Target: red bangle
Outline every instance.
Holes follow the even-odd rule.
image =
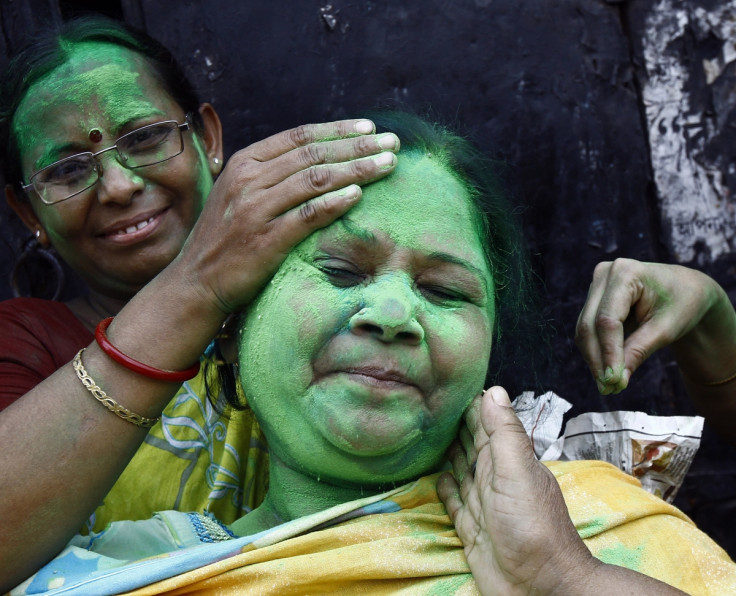
[[[191,367],[182,371],[170,371],[149,366],[138,361],[123,353],[110,342],[106,335],[106,331],[113,319],[113,316],[100,321],[95,330],[95,339],[103,351],[111,358],[125,367],[137,373],[152,379],[163,381],[180,383],[193,378],[198,374],[200,367],[200,362],[198,361]]]

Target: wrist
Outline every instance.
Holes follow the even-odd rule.
[[[550,562],[545,573],[540,575],[540,580],[535,582],[532,594],[536,594],[548,596],[581,596],[593,593],[590,588],[592,584],[590,579],[600,575],[605,564],[593,556],[581,540],[573,549],[566,549],[566,555],[556,557],[554,562]]]
[[[588,556],[584,562],[579,561],[568,569],[567,573],[561,574],[559,583],[553,591],[549,592],[550,596],[589,596],[593,593],[597,596],[602,596],[609,593],[607,589],[615,586],[611,584],[612,580],[609,574],[610,566],[595,558],[586,548]]]
[[[242,267],[248,271],[247,257],[242,257],[243,262],[235,263],[225,255],[214,255],[205,250],[199,251],[193,248],[194,242],[191,246],[185,245],[181,252],[158,276],[167,283],[178,287],[205,317],[214,317],[223,320],[239,308],[238,305],[252,297],[242,295],[248,293],[246,288],[235,290],[241,286],[242,279],[247,279],[246,273],[235,268]]]
[[[671,344],[671,349],[681,371],[688,381],[699,386],[716,386],[730,382],[732,376],[736,374],[736,312],[725,291],[713,281],[711,305],[695,326],[686,335]]]
[[[213,288],[213,284],[207,282],[210,276],[206,272],[207,268],[197,261],[180,254],[172,263],[159,273],[152,283],[160,284],[167,292],[174,293],[184,309],[197,314],[205,321],[217,321],[218,327],[235,310],[232,305],[227,304],[217,293]],[[219,276],[227,275],[227,272],[220,271]]]
[[[218,306],[197,284],[190,281],[193,274],[167,268],[136,294],[118,314],[107,330],[107,338],[118,350],[152,367],[172,371],[179,371],[189,368],[199,359],[214,335],[218,332],[226,318],[226,314]]]
[[[106,334],[107,329],[114,318],[110,317],[99,322],[95,330],[95,338],[98,345],[109,357],[125,367],[139,374],[152,379],[167,382],[180,383],[192,379],[198,374],[200,367],[199,359],[190,367],[186,369],[178,371],[172,371],[155,368],[139,361],[118,350],[116,346],[109,341]]]

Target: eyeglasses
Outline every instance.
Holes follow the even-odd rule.
[[[191,113],[186,115],[184,124],[174,120],[158,122],[134,130],[118,138],[114,145],[96,152],[83,152],[60,160],[35,172],[30,176],[29,184],[20,183],[24,191],[33,188],[45,204],[50,205],[72,198],[93,186],[103,174],[99,156],[109,151],[116,150],[116,160],[127,169],[134,169],[157,164],[168,160],[183,152],[184,145],[182,132],[192,128]]]

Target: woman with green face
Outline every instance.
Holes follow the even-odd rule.
[[[12,61],[2,77],[0,131],[7,200],[43,248],[53,247],[90,288],[87,296],[65,303],[18,298],[0,304],[0,323],[6,338],[0,350],[0,434],[3,438],[0,475],[4,479],[0,507],[0,588],[8,588],[58,552],[104,499],[97,523],[128,516],[127,505],[135,502],[137,516],[147,517],[159,507],[204,509],[222,502],[234,518],[248,509],[242,495],[246,470],[260,484],[244,452],[241,460],[232,454],[251,442],[249,420],[220,417],[207,402],[198,360],[229,315],[249,302],[295,244],[348,210],[361,198],[360,184],[382,177],[395,166],[396,136],[376,136],[370,120],[352,120],[300,127],[265,139],[235,154],[223,170],[222,125],[212,105],[202,104],[168,51],[148,37],[105,18],[74,20],[39,38]],[[143,462],[125,472],[122,489],[105,496],[131,460]]]
[[[20,595],[59,586],[113,594],[149,585],[140,593],[191,592],[274,594],[336,593],[397,594],[684,594],[729,594],[736,586],[736,564],[677,510],[641,489],[636,481],[604,462],[539,462],[503,388],[495,387],[481,395],[498,336],[513,342],[508,323],[524,304],[526,266],[509,210],[486,163],[465,142],[439,128],[407,116],[385,116],[387,126],[402,138],[401,158],[394,174],[366,187],[360,205],[297,245],[238,321],[239,379],[268,441],[271,457],[269,492],[260,507],[228,526],[204,515],[162,512],[151,520],[114,523],[102,533],[73,541],[62,555],[17,590]],[[448,446],[455,476],[447,471]]]

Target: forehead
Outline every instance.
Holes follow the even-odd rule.
[[[66,62],[31,85],[19,106],[13,121],[14,132],[24,146],[46,137],[58,128],[77,125],[88,130],[90,118],[100,120],[93,125],[107,127],[120,126],[127,121],[152,115],[152,111],[163,112],[161,103],[172,102],[154,75],[143,57],[132,51],[112,44],[95,42],[84,42],[71,46]]]
[[[379,181],[364,187],[362,200],[348,214],[350,221],[367,231],[389,239],[395,244],[426,253],[435,251],[450,252],[470,261],[480,269],[487,270],[483,248],[479,233],[478,216],[465,186],[434,157],[418,153],[401,153],[394,173]],[[329,236],[339,235],[346,228],[338,222],[323,232]]]

